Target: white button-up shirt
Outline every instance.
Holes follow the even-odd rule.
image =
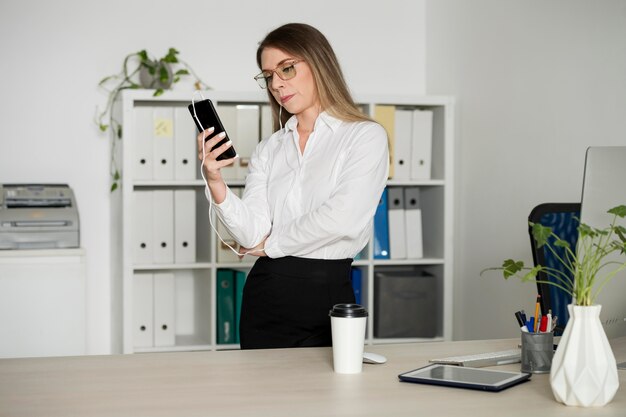
[[[382,126],[373,122],[343,122],[324,112],[320,114],[307,141],[304,153],[300,152],[296,116],[291,117],[283,128],[259,143],[251,157],[243,195],[240,200],[229,188],[224,202],[215,205],[217,214],[239,244],[248,248],[254,247],[267,237],[264,250],[270,258],[289,256],[323,259],[336,259],[353,258],[367,244],[371,231],[371,222],[388,177],[388,144],[386,132]]]

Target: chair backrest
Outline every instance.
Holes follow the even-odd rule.
[[[537,223],[551,227],[555,234],[570,244],[570,248],[575,252],[578,235],[578,226],[580,221],[581,203],[544,203],[536,206],[529,215],[529,222]],[[557,316],[558,320],[555,334],[560,335],[566,324],[569,317],[567,306],[572,300],[570,295],[553,285],[537,283],[538,291],[541,297],[541,304],[542,314],[547,314],[550,309],[553,316]],[[573,276],[565,269],[561,263],[546,246],[538,248],[532,234],[532,227],[529,226],[529,231],[534,265],[541,265],[557,269],[568,275],[573,281]],[[547,281],[555,281],[552,277],[540,272],[537,277],[538,280]],[[559,256],[564,256],[564,249],[552,246]],[[550,238],[548,242],[553,243],[554,239]]]

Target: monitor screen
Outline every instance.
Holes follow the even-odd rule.
[[[586,154],[581,210],[581,222],[596,228],[606,228],[610,223],[613,216],[606,211],[618,205],[626,205],[626,147],[589,147]],[[626,271],[620,271],[603,289],[596,300],[596,304],[602,305],[600,318],[609,339],[621,336],[626,336]],[[610,255],[610,259],[624,262],[626,255],[615,252]],[[618,223],[626,228],[626,219],[618,218]]]

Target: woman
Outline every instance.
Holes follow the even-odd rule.
[[[210,151],[222,138],[208,130],[198,135],[198,147],[207,184],[207,195],[213,202],[219,217],[242,248],[239,253],[249,253],[259,257],[248,276],[244,290],[240,326],[241,349],[318,346],[330,346],[332,342],[328,313],[334,304],[355,302],[350,277],[352,259],[368,242],[371,221],[388,176],[388,154],[387,135],[382,127],[362,114],[351,98],[336,57],[328,41],[317,29],[305,24],[288,24],[271,31],[257,48],[257,62],[262,72],[255,77],[262,88],[266,88],[273,111],[275,133],[259,143],[251,158],[243,196],[240,200],[228,189],[219,170],[232,163],[233,159],[219,161],[215,158],[228,148],[230,143]],[[203,137],[210,137],[202,149]]]

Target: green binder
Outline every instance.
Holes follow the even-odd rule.
[[[216,293],[217,303],[217,315],[216,319],[217,331],[217,344],[234,344],[236,336],[235,317],[235,271],[228,269],[217,269]]]

